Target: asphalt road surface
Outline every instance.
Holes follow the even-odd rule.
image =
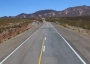
[[[57,33],[59,32],[54,28],[52,24],[48,22],[47,22],[44,24],[34,33],[27,39],[18,47],[10,54],[2,61],[1,60],[1,64],[87,64],[83,59],[73,48],[60,34],[61,33]]]

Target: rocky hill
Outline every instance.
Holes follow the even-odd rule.
[[[90,6],[88,6],[82,5],[84,6],[80,6],[72,7],[68,8],[63,11],[60,12],[60,16],[90,16]]]
[[[43,17],[66,17],[79,16],[90,16],[90,6],[83,5],[83,6],[70,7],[62,11],[50,10],[41,10],[34,13],[30,14],[23,13],[18,15],[14,17],[10,16],[8,17],[6,16],[1,18],[30,18]]]

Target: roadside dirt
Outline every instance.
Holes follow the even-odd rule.
[[[89,63],[90,64],[90,36],[86,34],[83,34],[79,32],[77,32],[68,28],[63,27],[54,23],[52,23],[54,26],[60,33],[71,45],[77,49],[77,52],[78,50],[81,54],[81,56],[82,54]]]
[[[8,26],[8,30],[7,27],[2,29],[6,29],[1,32],[3,33],[0,33],[0,43],[4,43],[3,42],[8,40],[12,38],[13,37],[14,37],[19,34],[31,28],[31,26],[32,28],[31,23],[29,23],[27,24],[22,26],[18,25],[16,25],[16,24],[12,26]]]

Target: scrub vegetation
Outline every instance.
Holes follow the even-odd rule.
[[[0,20],[0,43],[9,39],[27,30],[32,27],[31,24],[34,20],[35,22],[35,19],[31,18],[33,19],[26,18],[28,19],[22,18],[17,18],[7,19],[3,18],[1,19]]]
[[[90,29],[90,16],[86,16],[88,17],[84,16],[82,17],[57,17],[47,18],[47,21],[54,22],[59,24],[63,26],[70,25],[71,26],[80,27],[86,29]]]

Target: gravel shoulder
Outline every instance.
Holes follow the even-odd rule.
[[[61,26],[54,23],[52,23],[54,26],[66,40],[74,47],[79,54],[83,56],[88,63],[89,64],[90,64],[90,36],[79,33],[74,31],[67,28],[65,28]]]
[[[41,24],[36,27],[34,27],[16,36],[7,41],[4,42],[0,44],[0,61],[1,61],[8,55],[16,48],[24,41],[31,35],[38,29],[39,29],[39,27],[43,24]]]

